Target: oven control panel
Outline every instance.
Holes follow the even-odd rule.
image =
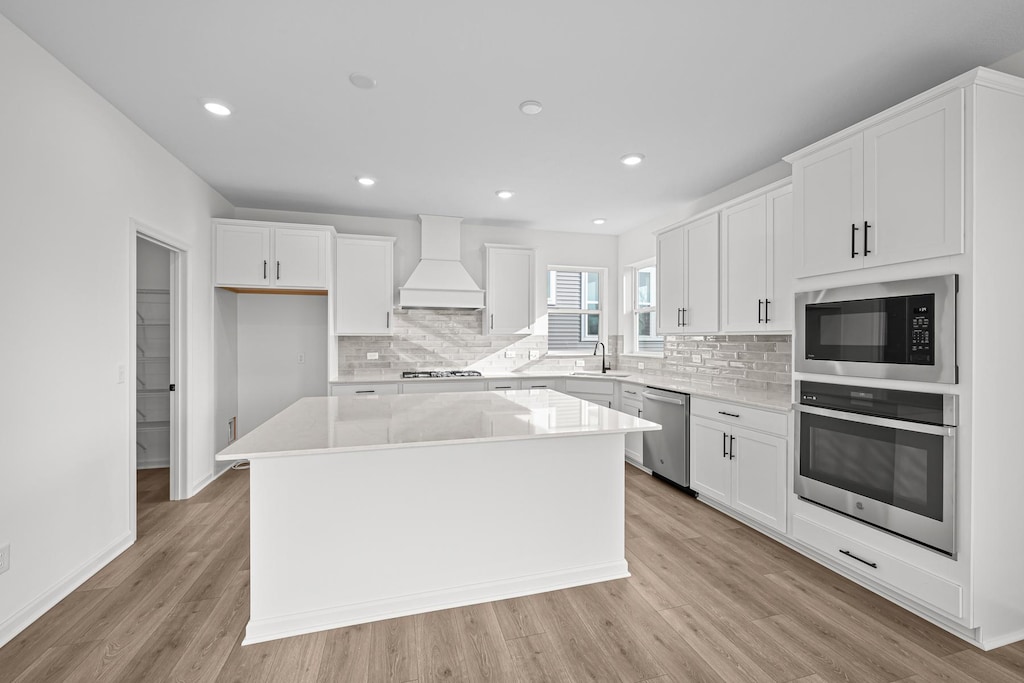
[[[934,297],[927,295],[908,297],[909,340],[909,355],[908,360],[913,364],[934,364]]]

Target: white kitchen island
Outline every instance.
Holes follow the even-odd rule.
[[[411,614],[564,588],[629,576],[624,554],[624,434],[661,428],[656,424],[549,390],[303,398],[220,452],[217,460],[250,460],[251,550],[251,612],[244,644]]]

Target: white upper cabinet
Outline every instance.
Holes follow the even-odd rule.
[[[249,221],[217,220],[214,224],[215,246],[215,286],[243,289],[267,289],[326,290],[328,286],[328,257],[329,239],[334,230],[329,226],[310,226]]]
[[[719,215],[715,213],[687,224],[659,233],[657,237],[658,334],[699,334],[718,331],[719,321]]]
[[[864,133],[864,207],[869,253],[865,257],[865,265],[879,265],[963,253],[963,92],[959,89],[867,129]]]
[[[957,89],[942,96],[919,104],[845,137],[832,144],[786,157],[793,165],[794,205],[794,267],[797,278],[961,253],[963,249],[963,91]]]
[[[264,226],[215,223],[215,254],[216,284],[220,286],[229,285],[256,287],[270,287],[271,243],[272,230]]]
[[[793,205],[792,184],[770,192],[767,196],[767,208],[768,226],[767,249],[770,255],[767,266],[767,280],[765,326],[769,331],[789,331],[793,329],[793,250],[792,245]]]
[[[683,226],[657,234],[656,249],[656,269],[658,305],[657,326],[657,334],[683,334],[682,312],[685,305],[684,292],[685,237]]]
[[[762,195],[722,211],[722,332],[744,332],[764,328],[768,281],[768,256],[773,253],[769,249],[767,207],[766,197]]]
[[[338,235],[336,242],[335,333],[340,336],[391,335],[394,304],[394,277],[393,270],[395,238],[352,235]]]
[[[536,282],[534,249],[503,245],[485,245],[486,299],[483,322],[484,334],[528,334],[532,332],[535,318],[535,288]]]
[[[274,229],[274,277],[277,287],[288,288],[326,289],[328,281],[327,264],[328,236],[326,232],[282,227]]]

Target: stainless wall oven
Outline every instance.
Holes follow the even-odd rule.
[[[956,348],[956,297],[958,282],[956,275],[943,276],[836,288],[796,294],[795,369],[801,372],[947,383],[957,383]]]
[[[955,438],[957,419],[957,396],[801,381],[797,383],[797,461],[795,491],[800,497],[950,555],[956,555],[955,514]]]

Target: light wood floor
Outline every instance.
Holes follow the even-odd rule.
[[[248,616],[248,473],[231,470],[190,501],[168,503],[167,470],[139,472],[139,541],[0,651],[0,681],[353,681],[713,681],[1024,681],[1024,644],[984,653],[627,465],[627,557],[633,577],[590,586],[380,622],[241,648],[240,643]]]

